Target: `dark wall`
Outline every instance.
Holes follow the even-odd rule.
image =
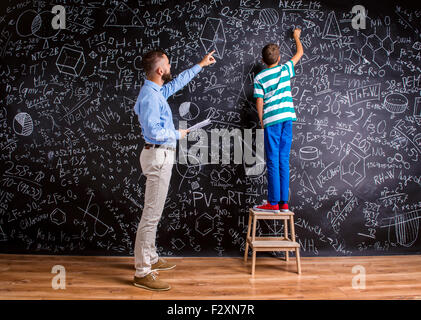
[[[294,103],[298,119],[294,124],[290,166],[290,207],[296,213],[295,228],[304,256],[420,253],[421,100],[420,93],[421,45],[420,32],[421,10],[403,4],[350,2],[217,0],[213,1],[57,1],[2,1],[0,12],[0,253],[132,255],[136,229],[142,213],[145,179],[140,169],[139,156],[144,143],[133,107],[144,78],[140,65],[142,55],[152,47],[163,47],[170,57],[173,75],[194,65],[211,49],[216,49],[217,64],[204,70],[182,90],[168,100],[172,109],[176,128],[182,119],[190,125],[210,117],[214,122],[204,129],[210,134],[212,129],[258,129],[258,119],[252,92],[254,76],[262,69],[260,51],[267,42],[276,42],[281,46],[282,63],[296,52],[291,30],[301,26],[304,55],[296,67],[296,76],[292,81]],[[168,196],[157,236],[158,251],[165,256],[238,256],[243,255],[249,208],[267,198],[266,170],[257,176],[246,176],[245,164],[230,164],[174,164]],[[353,4],[364,4],[367,10],[366,29],[357,31],[351,26]],[[54,30],[51,26],[53,2],[66,8],[66,30]],[[276,235],[283,233],[281,223],[261,222],[257,234]],[[195,136],[191,135],[188,147],[196,143]]]

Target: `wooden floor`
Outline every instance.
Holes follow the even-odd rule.
[[[257,253],[256,276],[251,278],[251,259],[245,264],[241,258],[167,258],[178,266],[172,271],[160,271],[159,277],[172,285],[172,290],[164,292],[154,292],[138,288],[132,285],[132,279],[134,274],[133,257],[52,256],[42,255],[18,255],[0,254],[0,299],[145,299],[228,300],[239,299],[243,300],[254,299],[384,299],[421,299],[421,255],[374,257],[322,257],[302,258],[302,275],[297,275],[294,256],[287,262],[279,258],[274,258]],[[66,290],[52,290],[52,280],[55,275],[51,272],[53,265],[64,265],[66,272]],[[366,289],[352,289],[352,278],[357,275],[352,272],[352,268],[358,264],[366,269]]]

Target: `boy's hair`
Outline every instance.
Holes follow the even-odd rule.
[[[163,50],[159,49],[155,49],[148,52],[143,56],[142,61],[142,67],[147,75],[148,74],[149,74],[155,70],[156,63],[167,53]]]
[[[280,50],[278,45],[273,43],[268,43],[262,50],[262,56],[263,60],[267,65],[271,65],[276,63],[280,55]]]

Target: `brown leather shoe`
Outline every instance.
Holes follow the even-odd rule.
[[[170,270],[176,267],[176,265],[165,260],[166,259],[159,258],[159,259],[156,263],[151,266],[151,269],[154,270],[158,271],[158,270],[162,271],[166,270]]]
[[[134,276],[134,280],[133,284],[137,287],[138,287],[154,291],[166,291],[172,288],[171,287],[171,286],[165,282],[158,279],[156,270],[155,272],[150,273],[144,277],[138,277]]]

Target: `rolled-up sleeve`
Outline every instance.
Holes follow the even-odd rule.
[[[193,77],[197,75],[202,69],[198,64],[197,64],[193,66],[193,67],[182,72],[173,80],[171,81],[167,84],[162,87],[161,91],[163,95],[166,99],[173,94],[184,87],[187,83],[191,81]]]
[[[291,79],[292,78],[296,75],[295,74],[294,65],[292,60],[288,60],[290,61],[286,62],[287,69]]]
[[[263,98],[264,96],[264,92],[263,87],[257,79],[255,79],[254,84],[254,92],[253,97],[256,98]]]

